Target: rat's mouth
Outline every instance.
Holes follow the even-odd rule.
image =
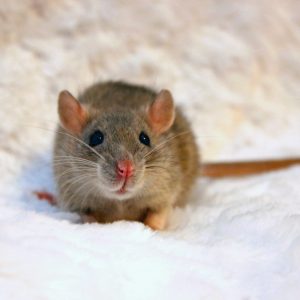
[[[134,179],[128,178],[127,179],[119,180],[116,182],[114,182],[114,184],[107,195],[110,199],[118,200],[123,201],[135,196],[137,192],[142,186],[141,182],[136,182]]]
[[[116,188],[114,192],[116,194],[120,196],[127,196],[125,197],[133,196],[133,195],[140,187],[142,185],[133,178],[131,178],[127,177],[120,181],[119,182],[119,187]]]
[[[125,178],[125,179],[120,189],[117,190],[117,194],[125,194],[127,191],[126,187],[127,189],[128,179],[129,178]]]

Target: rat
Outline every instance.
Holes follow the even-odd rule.
[[[157,92],[147,87],[129,84],[124,82],[110,82],[97,83],[87,88],[77,99],[69,91],[62,91],[58,98],[58,111],[60,122],[55,139],[53,164],[58,193],[57,202],[60,207],[81,214],[86,221],[94,220],[101,223],[105,223],[121,220],[141,221],[152,229],[161,230],[165,228],[170,213],[175,205],[180,205],[184,204],[198,175],[199,155],[194,136],[189,123],[179,108],[175,106],[171,92],[167,90]]]
[[[300,159],[267,160],[243,162],[211,163],[202,163],[191,127],[181,110],[175,106],[171,92],[167,90],[157,92],[147,87],[120,82],[109,81],[97,83],[87,88],[77,99],[69,91],[62,91],[58,98],[58,111],[60,124],[56,132],[53,164],[58,193],[58,198],[44,191],[35,194],[42,200],[46,200],[51,204],[56,204],[63,208],[80,214],[84,222],[94,222],[107,223],[119,220],[139,221],[153,229],[160,230],[165,229],[170,214],[174,206],[181,206],[185,204],[189,194],[198,176],[217,178],[222,177],[231,177],[251,175],[274,170],[300,163]]]

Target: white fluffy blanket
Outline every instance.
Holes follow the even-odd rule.
[[[299,0],[209,1],[186,0],[146,1],[52,0],[45,1],[31,0],[17,1],[0,2],[0,162],[0,299],[296,299],[300,298],[300,167],[248,178],[209,181],[201,178],[186,209],[175,209],[166,232],[154,232],[140,223],[118,222],[111,224],[80,224],[78,216],[60,210],[36,199],[32,191],[40,190],[54,191],[51,169],[51,147],[56,120],[56,98],[60,89],[68,89],[75,94],[96,80],[119,79],[172,90],[177,103],[183,107],[195,130],[204,160],[236,160],[300,155],[300,59]]]

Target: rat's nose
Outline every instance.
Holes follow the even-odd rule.
[[[122,160],[117,162],[117,173],[120,177],[124,178],[128,178],[132,176],[134,171],[134,167],[132,161],[128,160]]]

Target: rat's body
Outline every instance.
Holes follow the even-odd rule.
[[[175,205],[184,203],[191,188],[197,177],[199,164],[197,148],[194,137],[187,121],[179,110],[174,108],[171,94],[167,91],[163,91],[158,94],[152,90],[144,87],[131,85],[120,82],[108,82],[94,85],[87,89],[79,98],[79,103],[70,93],[62,92],[59,99],[59,112],[62,126],[57,131],[54,153],[54,169],[59,193],[58,202],[63,208],[83,214],[91,214],[98,222],[112,222],[118,220],[130,220],[143,221],[152,228],[161,229],[165,226],[169,211]]]

